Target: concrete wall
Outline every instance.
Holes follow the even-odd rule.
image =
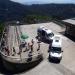
[[[66,26],[66,30],[65,33],[72,36],[73,37],[75,37],[75,26]]]
[[[3,58],[2,57],[3,63],[6,69],[12,72],[19,72],[30,69],[31,68],[35,66],[41,62],[43,58],[41,57],[43,56],[39,56],[37,60],[26,63],[15,63],[8,61]]]

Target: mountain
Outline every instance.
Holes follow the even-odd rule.
[[[75,17],[75,4],[43,4],[39,5],[32,5],[28,8],[35,14],[36,13],[40,15],[40,14],[43,15],[49,16],[58,17],[59,19],[63,19]]]
[[[33,5],[23,5],[19,3],[13,2],[9,0],[0,0],[0,19],[1,21],[14,20],[22,20],[25,16],[30,15],[34,15],[32,14],[37,15],[39,15],[51,17],[52,16],[54,18],[63,19],[75,17],[75,4],[36,4],[36,3],[35,1]]]
[[[25,15],[31,12],[26,8],[28,7],[21,4],[14,2],[13,2],[9,0],[0,0],[0,20],[4,21],[9,20],[15,20],[13,19],[17,20],[15,19],[19,20],[20,19]]]

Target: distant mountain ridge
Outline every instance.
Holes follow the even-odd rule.
[[[38,15],[42,15],[49,16],[58,17],[58,19],[63,19],[75,17],[75,4],[39,4],[27,5],[23,5],[19,3],[13,2],[9,0],[0,0],[0,20],[4,21],[9,20],[22,20],[24,16],[25,17],[27,15],[32,15],[33,14]]]
[[[34,5],[30,6],[30,10],[31,8],[34,12],[34,13],[38,13],[42,15],[52,16],[56,17],[60,17],[62,19],[70,18],[75,17],[75,4],[43,4],[39,5]],[[34,10],[35,10],[36,11],[34,11]]]

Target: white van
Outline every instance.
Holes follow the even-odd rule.
[[[46,28],[43,26],[42,26],[38,28],[37,31],[37,35],[43,39],[52,40],[54,35],[54,33],[50,30]]]
[[[59,60],[59,62],[62,58],[62,51],[63,53],[62,48],[62,40],[60,35],[56,35],[53,37],[53,41],[51,46],[50,44],[49,50],[50,52],[49,53],[49,57],[50,59]]]

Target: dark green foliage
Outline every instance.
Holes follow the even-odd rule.
[[[28,15],[34,15],[32,14],[37,15],[42,15],[35,18],[39,19],[37,18],[39,18],[40,20],[41,16],[45,19],[48,19],[48,17],[50,17],[56,19],[62,20],[63,19],[75,17],[75,4],[44,4],[38,5],[40,4],[34,5],[29,5],[31,6],[25,5],[24,5],[10,1],[11,0],[0,0],[0,21],[15,20],[21,20],[25,17],[24,16],[26,17]],[[47,18],[46,17],[47,15]]]
[[[4,24],[2,23],[0,23],[0,33],[1,35],[4,29]]]
[[[27,23],[37,23],[41,22],[50,21],[51,19],[51,17],[38,15],[28,15],[24,17],[23,20]]]
[[[14,20],[17,20],[22,19],[23,16],[27,14],[28,14],[29,10],[28,10],[26,6],[25,8],[25,6],[18,3],[13,2],[9,0],[0,0],[0,21]]]
[[[34,5],[30,6],[30,9],[35,13],[47,16],[52,16],[53,18],[62,19],[68,18],[75,17],[75,5],[73,4],[44,4],[42,5]],[[35,11],[34,12],[34,10],[35,10]]]

